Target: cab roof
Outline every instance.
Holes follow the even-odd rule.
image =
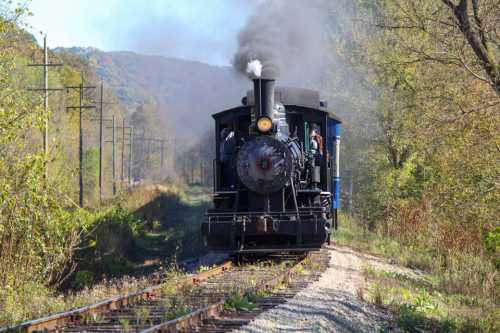
[[[331,118],[341,123],[341,119],[333,113],[328,111],[326,104],[320,101],[319,92],[315,90],[293,87],[276,87],[275,92],[275,101],[284,105],[285,107],[290,106],[294,106],[303,108],[314,109],[313,110],[327,113],[329,118]],[[254,94],[253,90],[248,90],[246,97],[243,98],[243,105],[216,113],[211,116],[215,119],[217,119],[229,113],[239,111],[244,113],[249,112],[254,105]]]

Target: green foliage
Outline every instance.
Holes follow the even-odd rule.
[[[126,333],[130,332],[130,321],[127,319],[122,318],[118,320],[120,321],[119,322],[122,327],[123,331]]]
[[[185,305],[180,305],[169,309],[168,311],[164,313],[164,319],[167,321],[173,320],[188,314],[192,312],[191,308]]]
[[[131,117],[131,124],[134,128],[135,135],[140,138],[163,137],[164,133],[165,124],[162,124],[162,119],[159,115],[159,109],[156,104],[146,103],[138,107]],[[133,168],[134,177],[139,179],[150,178],[157,175],[152,174],[152,172],[162,172],[162,170],[154,170],[156,166],[160,164],[160,156],[156,154],[151,154],[152,143],[148,141],[137,141],[134,147],[135,162]]]
[[[133,311],[135,311],[136,323],[137,326],[145,325],[147,322],[150,315],[151,310],[149,308],[145,307],[138,307]]]
[[[490,231],[485,235],[484,240],[484,244],[487,251],[491,253],[496,255],[496,265],[498,269],[500,266],[500,226],[497,226],[494,230]]]
[[[429,271],[439,276],[439,286],[448,292],[461,293],[471,296],[497,299],[498,269],[500,260],[499,233],[500,200],[498,151],[499,95],[488,81],[479,79],[489,75],[473,51],[454,17],[454,13],[442,1],[422,0],[385,0],[376,2],[358,1],[358,14],[363,22],[377,22],[377,27],[365,27],[369,32],[363,31],[356,37],[362,62],[358,67],[364,69],[367,62],[372,68],[366,77],[380,91],[374,113],[380,130],[365,144],[354,142],[349,151],[357,160],[347,159],[349,169],[355,169],[351,215],[358,217],[362,224],[348,230],[339,230],[340,241],[355,244],[360,248],[390,256],[400,263]],[[479,21],[483,20],[483,31],[494,31],[495,25],[490,17],[497,16],[500,9],[492,0],[485,0],[479,4]],[[499,39],[493,34],[485,34],[486,39]]]
[[[136,252],[136,240],[143,232],[143,227],[144,223],[133,214],[120,207],[111,207],[91,214],[90,222],[91,232],[88,233],[80,245],[81,250],[77,253],[78,257],[77,263],[79,271],[76,274],[73,280],[73,285],[80,288],[80,283],[78,277],[78,273],[89,271],[95,277],[99,277],[103,275],[116,276],[133,271],[135,265],[129,260]]]
[[[478,319],[452,318],[444,318],[440,319],[430,318],[425,312],[410,304],[402,304],[400,305],[393,305],[397,314],[397,325],[405,332],[425,331],[430,332],[457,333],[480,332],[490,333],[497,332],[499,328],[495,318],[492,315]]]
[[[32,84],[34,76],[27,70],[25,54],[36,50],[36,46],[18,26],[19,19],[26,13],[21,9],[9,11],[10,6],[0,8],[0,253],[0,323],[11,322],[26,318],[28,303],[51,293],[47,286],[59,286],[74,268],[73,263],[74,250],[80,239],[80,235],[88,230],[88,217],[85,212],[71,208],[72,202],[57,183],[44,178],[44,169],[48,159],[40,151],[40,131],[43,127],[44,116],[40,107],[42,103],[39,95],[27,93],[25,87]]]
[[[495,268],[473,256],[467,260],[462,256],[455,257],[452,264],[443,272],[440,263],[420,254],[420,249],[411,249],[389,239],[380,237],[368,231],[364,233],[355,222],[344,217],[344,222],[339,234],[344,236],[339,238],[341,243],[386,256],[394,262],[407,265],[423,266],[433,274],[427,274],[398,271],[382,271],[368,265],[364,266],[362,272],[369,284],[368,292],[370,301],[377,305],[388,308],[394,313],[399,328],[406,332],[424,331],[435,332],[494,332],[498,330],[498,324],[496,319],[498,312],[493,286],[488,287],[491,294],[486,294],[476,288],[484,284],[483,278],[489,276],[495,276]],[[362,298],[362,290],[357,294]]]
[[[269,292],[267,290],[263,289],[261,289],[256,292],[252,292],[246,295],[249,301],[249,302],[254,303],[258,300],[269,296]]]
[[[427,314],[431,314],[437,311],[438,306],[437,305],[429,293],[425,288],[422,288],[414,299],[411,305],[416,311],[422,312]]]
[[[22,18],[28,14],[24,9],[11,9],[16,4],[0,0],[0,286],[0,326],[45,315],[94,301],[99,296],[86,294],[75,301],[57,294],[55,290],[74,287],[84,292],[105,275],[116,275],[128,273],[138,268],[131,259],[136,253],[136,240],[144,235],[143,224],[139,219],[125,209],[111,208],[96,212],[80,209],[75,203],[78,193],[78,158],[77,153],[78,131],[78,113],[65,111],[65,106],[78,104],[78,96],[74,92],[50,95],[48,115],[43,112],[41,94],[26,91],[26,87],[40,87],[40,71],[26,64],[39,61],[42,53],[32,36],[22,30]],[[84,114],[84,195],[86,206],[91,206],[97,202],[98,156],[95,139],[97,128],[91,121],[94,115],[89,111]],[[79,85],[82,70],[89,82],[95,77],[85,60],[62,53],[48,52],[51,63],[63,61],[65,65],[50,70],[50,86]],[[192,235],[184,231],[178,223],[175,233],[170,240],[192,244]],[[49,119],[49,157],[42,152],[42,133],[47,116]],[[202,209],[193,208],[189,223],[194,226]],[[118,116],[123,113],[118,102],[109,110]],[[105,148],[103,160],[108,161],[110,152]],[[109,177],[105,177],[105,191],[110,188]],[[109,174],[109,165],[104,165],[104,175]],[[162,225],[152,222],[154,229],[161,229]],[[189,251],[199,251],[199,248],[189,247]],[[110,101],[117,98],[112,96],[107,96]],[[48,177],[44,176],[48,168]]]
[[[227,309],[237,311],[250,311],[256,308],[256,305],[249,301],[248,297],[237,293],[236,293],[232,295],[226,300],[226,301],[224,305],[225,309]]]
[[[74,283],[75,287],[79,289],[90,286],[92,284],[94,277],[92,271],[82,270],[77,272],[74,279]]]
[[[100,214],[102,215],[95,220],[95,229],[91,235],[91,240],[95,241],[95,254],[97,257],[112,256],[125,256],[134,252],[135,243],[135,239],[140,234],[143,223],[133,215],[121,208],[116,208]]]
[[[372,302],[379,306],[383,304],[383,291],[380,285],[376,283],[370,288],[370,294]]]
[[[137,216],[146,221],[145,226],[146,232],[137,241],[138,250],[140,255],[150,255],[152,247],[163,255],[175,256],[180,259],[199,255],[204,249],[200,231],[200,221],[209,204],[208,198],[202,193],[193,193],[189,187],[186,192],[178,186],[171,185],[169,186],[158,186],[155,191],[138,188],[127,194],[125,204],[129,210],[134,211]]]

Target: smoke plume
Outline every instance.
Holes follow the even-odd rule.
[[[328,31],[325,12],[318,1],[282,0],[270,0],[261,2],[254,15],[250,17],[247,23],[238,36],[238,49],[233,59],[233,66],[241,73],[255,79],[257,60],[262,66],[262,78],[279,78],[286,81],[296,81],[296,79],[304,79],[304,74],[311,76],[317,74],[321,67],[325,64],[328,53]]]

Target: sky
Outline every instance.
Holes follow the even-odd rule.
[[[263,0],[31,0],[29,7],[33,15],[26,20],[31,27],[31,32],[41,41],[42,32],[47,34],[49,48],[80,46],[84,47],[91,46],[106,51],[134,51],[139,53],[161,55],[199,61],[216,65],[229,65],[237,46],[237,35],[257,6]]]

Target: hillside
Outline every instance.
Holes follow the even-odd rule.
[[[181,125],[189,124],[190,132],[199,135],[211,128],[210,115],[222,109],[239,104],[243,93],[250,84],[242,77],[235,73],[231,67],[218,67],[196,62],[158,56],[143,55],[131,52],[104,52],[94,48],[72,48],[66,49],[58,48],[57,52],[69,52],[87,59],[94,68],[98,76],[102,78],[106,84],[112,88],[123,103],[132,111],[138,106],[146,102],[153,102],[160,110],[160,114],[166,118],[168,124],[173,124],[166,130],[175,131]],[[177,131],[176,136],[181,137],[186,136]]]

